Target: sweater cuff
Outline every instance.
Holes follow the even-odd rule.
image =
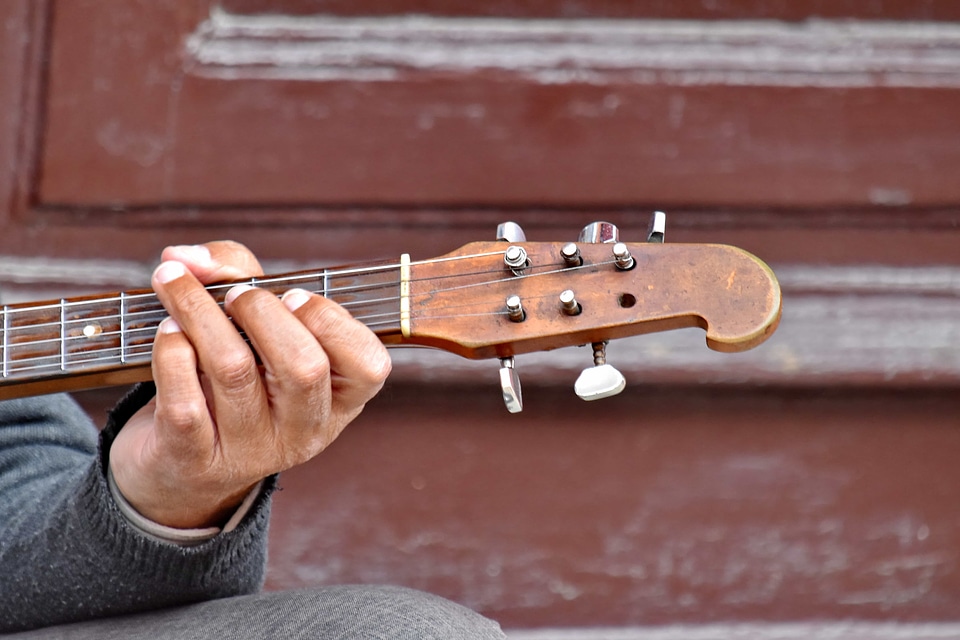
[[[262,492],[266,483],[262,480],[250,491],[236,511],[223,527],[213,527],[197,529],[177,529],[154,522],[141,514],[127,501],[117,486],[110,468],[109,453],[116,436],[129,419],[155,396],[156,388],[154,382],[145,382],[136,385],[122,398],[109,414],[107,423],[101,433],[100,454],[101,471],[108,481],[109,492],[125,520],[141,533],[152,540],[175,544],[181,546],[195,546],[212,539],[218,535],[234,530],[248,513]]]
[[[129,503],[116,484],[112,471],[109,467],[107,477],[111,496],[124,518],[140,533],[154,540],[184,546],[195,546],[211,539],[222,533],[233,531],[250,511],[265,484],[262,480],[249,492],[237,509],[223,527],[216,526],[203,528],[181,529],[167,526],[153,521],[139,513],[134,506]]]

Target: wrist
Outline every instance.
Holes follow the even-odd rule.
[[[132,526],[146,536],[162,542],[172,543],[182,546],[195,546],[213,538],[221,533],[227,533],[235,529],[249,512],[262,491],[265,481],[258,482],[248,493],[222,526],[191,527],[191,528],[174,527],[151,520],[138,511],[126,498],[121,491],[111,470],[108,469],[108,485],[112,498],[123,516]]]
[[[237,510],[262,482],[255,482],[232,491],[219,491],[214,488],[190,487],[179,474],[166,479],[166,473],[148,473],[142,468],[127,469],[122,463],[117,464],[112,457],[108,464],[108,476],[115,491],[133,511],[150,522],[174,529],[203,529],[224,527]]]

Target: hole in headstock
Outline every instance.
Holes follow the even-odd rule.
[[[621,293],[618,298],[619,305],[623,308],[629,308],[633,307],[637,303],[637,299],[634,295],[627,293]]]

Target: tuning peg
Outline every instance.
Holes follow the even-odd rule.
[[[522,411],[522,394],[520,381],[518,373],[515,368],[514,357],[500,358],[501,367],[500,370],[500,383],[502,391],[503,399],[507,409],[511,413],[518,413]]]
[[[590,224],[583,228],[579,237],[579,241],[585,243],[615,243],[619,241],[619,231],[617,227],[611,223],[599,221]]]
[[[655,211],[652,216],[648,230],[647,239],[647,243],[663,243],[665,239],[665,230],[666,216],[665,212],[659,211]]]
[[[582,372],[575,383],[575,392],[582,400],[591,401],[616,395],[623,391],[626,385],[625,377],[613,366],[605,363],[605,342],[593,343],[594,355],[594,366],[586,369]]]
[[[500,223],[497,228],[496,237],[497,241],[518,242],[525,242],[526,240],[525,234],[520,225],[514,222],[508,221],[509,222]]]

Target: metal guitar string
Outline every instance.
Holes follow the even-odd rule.
[[[161,305],[157,308],[123,314],[123,320],[156,318],[156,322],[147,326],[98,333],[96,338],[106,338],[126,335],[128,341],[125,352],[128,362],[142,355],[147,362],[152,351],[152,340],[158,324],[167,315]],[[371,267],[345,269],[332,272],[324,271],[280,276],[255,278],[258,286],[313,279],[345,277],[349,275],[397,269],[399,265],[390,264]],[[421,297],[495,284],[508,280],[512,281],[580,270],[589,267],[594,268],[615,263],[611,260],[535,273],[517,275],[486,281],[430,290],[415,295]],[[69,301],[20,309],[4,309],[4,315],[21,311],[60,310],[62,306],[70,307],[100,303],[123,299],[128,308],[138,301],[159,302],[155,293],[146,292],[141,294],[126,294],[89,301]],[[121,352],[121,347],[111,346],[81,352],[70,356],[70,366],[90,364],[111,359]],[[121,319],[117,313],[71,320],[64,323],[50,322],[21,327],[7,326],[11,336],[18,331],[29,331],[44,327],[63,326],[64,330],[71,324],[88,325],[92,322]],[[34,370],[59,367],[59,353],[30,357],[17,360],[17,364],[36,362],[41,363],[17,367],[15,373],[28,373]],[[400,316],[399,312],[390,312],[353,316],[370,328],[393,324]],[[334,294],[352,293],[394,286],[394,282],[334,288],[324,295],[329,298]],[[421,265],[499,255],[505,252],[489,253],[417,261],[410,264]],[[389,296],[373,300],[347,301],[339,304],[345,308],[366,306],[399,300],[400,296]],[[462,317],[478,317],[508,314],[504,311],[482,313],[431,315],[432,320]],[[418,282],[500,272],[498,269],[412,280]],[[65,338],[58,337],[22,343],[11,343],[11,346],[36,345],[59,342]],[[244,281],[206,286],[209,292],[228,290]],[[90,340],[89,335],[67,336],[66,342]],[[133,343],[138,333],[146,335],[140,344]],[[448,305],[442,309],[454,309],[458,307]],[[246,339],[245,331],[239,330],[240,335]]]

